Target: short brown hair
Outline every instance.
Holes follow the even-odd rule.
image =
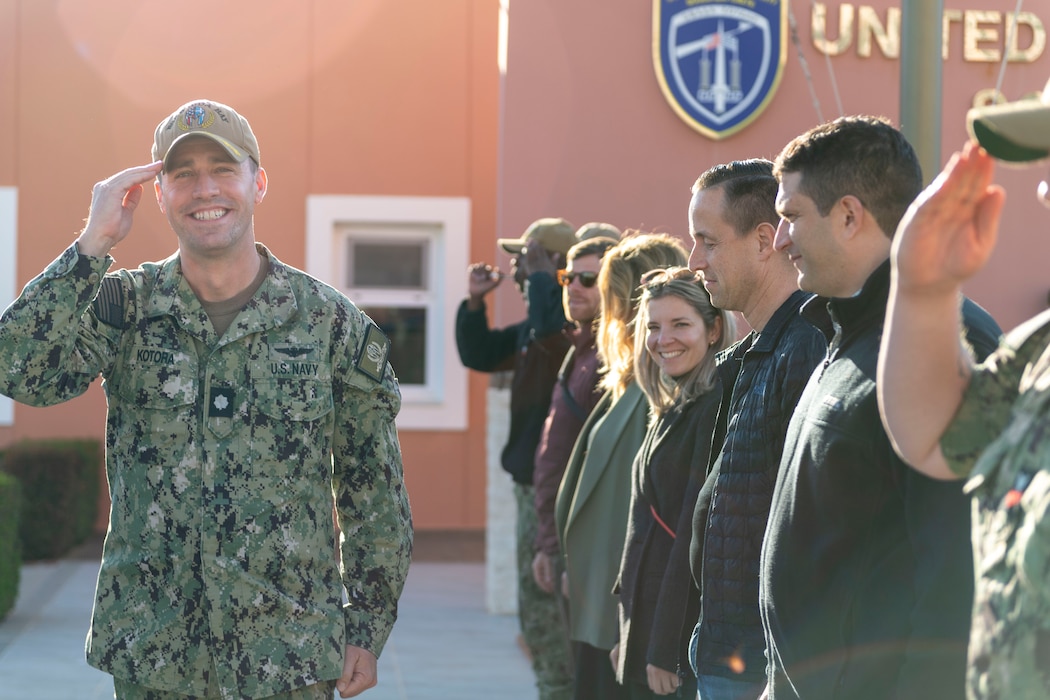
[[[898,225],[906,210],[922,189],[921,167],[914,150],[902,133],[883,117],[863,116],[848,116],[816,127],[797,137],[784,147],[774,163],[774,175],[780,180],[784,173],[800,173],[799,190],[814,202],[821,216],[827,216],[834,204],[847,195],[854,195],[872,215],[886,236],[892,239]]]
[[[773,162],[756,158],[747,160],[739,160],[714,166],[700,175],[691,188],[691,193],[721,187],[724,195],[722,216],[738,235],[743,235],[765,222],[775,227],[780,223],[775,207],[778,184],[773,174]]]

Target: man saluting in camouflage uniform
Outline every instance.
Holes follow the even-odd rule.
[[[996,352],[978,363],[959,334],[959,301],[963,284],[987,264],[997,240],[1006,191],[993,182],[996,159],[1015,165],[1050,159],[1050,81],[1040,98],[972,108],[966,118],[972,140],[952,156],[942,172],[914,203],[900,224],[893,254],[893,278],[877,377],[882,418],[898,452],[916,469],[934,478],[967,480],[960,488],[971,496],[974,516],[972,535],[976,581],[967,671],[967,697],[971,700],[1050,699],[1050,411],[1046,410],[1050,381],[1050,312],[1044,311],[1007,333]],[[1040,183],[1040,199],[1049,204],[1050,177]],[[1028,235],[1036,221],[1011,234]],[[944,537],[964,537],[966,533],[944,533]]]
[[[338,291],[281,262],[254,239],[253,214],[268,188],[255,137],[246,120],[226,105],[202,100],[182,106],[157,126],[151,164],[125,170],[95,185],[86,226],[71,246],[30,283],[0,320],[0,390],[17,401],[42,407],[78,396],[101,373],[108,401],[106,456],[112,507],[87,646],[88,663],[113,675],[117,698],[141,700],[188,698],[331,698],[334,689],[349,698],[375,685],[377,659],[391,630],[411,553],[411,522],[394,419],[401,403],[397,381],[386,360],[388,340],[357,307]],[[155,179],[156,198],[178,239],[178,251],[166,260],[108,274],[110,250],[128,235],[145,183]],[[333,494],[341,533],[343,599],[337,563],[331,555]]]

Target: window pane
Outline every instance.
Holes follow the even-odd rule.
[[[347,284],[352,287],[425,289],[426,284],[424,271],[426,244],[420,241],[393,242],[387,243],[354,241],[348,247],[351,278]]]
[[[413,384],[422,385],[426,383],[426,347],[425,343],[427,326],[426,310],[422,308],[388,307],[368,307],[363,309],[391,341],[389,360],[401,384]]]

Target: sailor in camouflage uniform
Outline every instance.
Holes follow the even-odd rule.
[[[1002,188],[993,184],[994,158],[1017,163],[1050,158],[1050,82],[1041,99],[973,109],[967,119],[974,140],[954,155],[942,174],[917,201],[901,225],[894,262],[895,282],[891,297],[878,381],[884,421],[902,456],[916,468],[936,478],[968,478],[964,488],[972,497],[974,558],[977,578],[967,674],[967,695],[973,699],[1002,700],[1044,699],[1050,697],[1050,413],[1050,311],[1040,314],[1007,335],[996,353],[977,366],[959,340],[959,293],[963,282],[984,266],[994,247],[1004,196]]]
[[[28,285],[0,320],[0,390],[26,405],[49,406],[82,394],[100,373],[107,397],[106,458],[112,506],[87,645],[88,663],[113,675],[118,698],[325,698],[354,696],[376,684],[376,661],[393,626],[411,552],[411,520],[394,420],[401,402],[397,381],[387,361],[388,341],[366,316],[340,292],[279,261],[254,238],[252,214],[267,190],[257,143],[246,120],[226,105],[201,100],[182,106],[156,129],[152,164],[126,170],[95,186],[87,225],[76,241]],[[178,237],[179,251],[166,260],[108,274],[111,248],[127,235],[145,183],[154,180],[158,202]],[[341,570],[333,555],[332,496],[340,528]]]

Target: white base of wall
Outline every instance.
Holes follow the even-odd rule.
[[[518,610],[516,547],[516,504],[511,477],[501,468],[500,454],[506,442],[509,428],[509,389],[490,387],[487,391],[487,442],[486,447],[487,481],[486,497],[487,503],[487,518],[485,552],[485,584],[486,608],[490,614],[516,614]]]

